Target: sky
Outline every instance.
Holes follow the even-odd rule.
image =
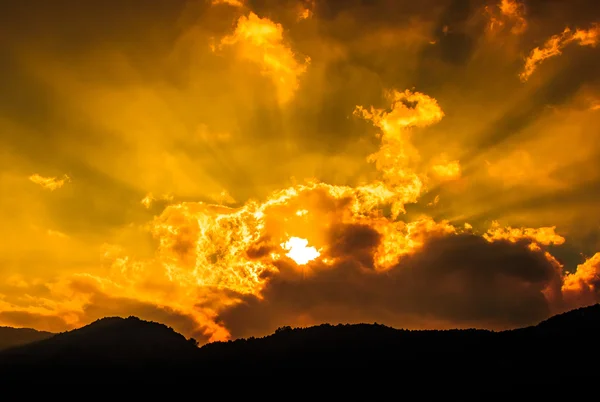
[[[124,1],[24,0],[1,3],[0,17],[0,325],[62,331],[78,328],[104,316],[134,316],[167,324],[183,334],[205,342],[269,334],[280,326],[372,322],[409,329],[484,328],[499,330],[534,324],[552,315],[600,301],[600,57],[600,11],[593,0],[347,0],[196,0]]]

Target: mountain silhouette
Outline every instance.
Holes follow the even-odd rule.
[[[116,317],[108,317],[96,321],[82,328],[58,334],[46,339],[13,348],[0,352],[0,373],[3,377],[16,379],[29,377],[32,370],[42,372],[47,380],[58,377],[77,378],[81,381],[95,381],[101,378],[115,380],[138,373],[141,368],[160,368],[156,375],[165,372],[172,366],[181,366],[194,357],[198,350],[195,341],[188,340],[171,328],[159,323],[146,321],[133,317],[124,318]]]
[[[573,334],[578,336],[583,335],[590,335],[587,331],[596,332],[600,331],[600,303],[592,306],[580,308],[564,313],[556,315],[540,323],[534,327],[536,330],[551,333],[560,333],[566,336]]]
[[[103,363],[119,363],[124,362],[128,364],[138,359],[147,360],[170,360],[184,356],[191,351],[196,351],[197,347],[173,329],[162,324],[142,320],[136,317],[121,318],[117,317],[106,317],[79,329],[58,334],[44,340],[27,344],[4,351],[1,356],[37,364],[49,360],[54,363],[76,361],[91,359],[93,361]]]
[[[56,334],[43,331],[38,331],[34,329],[24,328],[0,327],[0,351],[10,348],[46,339]]]
[[[569,378],[596,378],[600,370],[588,362],[598,360],[600,354],[594,345],[600,337],[600,305],[594,305],[555,316],[535,326],[514,330],[497,332],[485,330],[427,330],[419,331],[396,329],[378,324],[332,325],[326,324],[305,328],[280,327],[275,333],[264,337],[210,343],[199,348],[193,339],[188,339],[165,325],[136,318],[104,318],[80,329],[58,334],[46,339],[0,352],[0,378],[15,380],[35,377],[39,381],[51,381],[61,378],[75,379],[79,382],[97,383],[103,381],[145,381],[178,382],[213,378],[260,375],[264,378],[271,376],[310,374],[313,378],[329,378],[332,374],[367,378],[375,373],[393,374],[404,383],[427,378],[437,380],[468,379],[482,386],[507,388],[523,384],[545,386],[554,384],[558,372],[562,381]]]

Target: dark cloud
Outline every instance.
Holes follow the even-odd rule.
[[[253,259],[260,259],[266,256],[271,252],[272,252],[275,247],[274,246],[267,237],[262,237],[246,251],[248,258]]]
[[[559,33],[554,31],[561,31],[566,26],[582,28],[591,23],[597,21],[600,16],[600,12],[596,0],[524,0],[527,12],[526,16],[530,20],[534,22],[533,34],[539,35]]]
[[[4,3],[0,15],[0,24],[4,33],[3,39],[18,39],[22,41],[43,41],[58,53],[88,52],[93,45],[109,45],[132,49],[137,45],[148,46],[152,41],[155,46],[164,42],[166,38],[164,34],[167,27],[176,27],[177,19],[188,1],[182,0],[147,2],[143,0],[127,0],[116,2],[108,7],[105,2],[98,0],[82,2],[75,0],[59,0],[51,2],[40,0],[26,0],[17,2]],[[155,30],[147,30],[149,22],[154,24]],[[122,41],[125,36],[128,41]],[[158,14],[161,18],[157,19]]]
[[[334,258],[352,259],[358,262],[362,266],[370,268],[374,268],[373,254],[381,239],[381,235],[375,230],[367,225],[348,224],[334,226],[331,231],[330,246],[329,255]]]
[[[425,49],[432,49],[435,55],[447,63],[462,65],[468,61],[473,50],[476,38],[470,33],[466,31],[468,18],[469,19],[473,11],[472,1],[468,0],[453,0],[443,13],[435,30],[435,38],[438,45]]]
[[[542,291],[557,280],[558,274],[542,253],[529,251],[526,243],[488,242],[479,236],[463,235],[431,238],[420,251],[402,258],[400,264],[386,272],[378,273],[367,267],[369,263],[361,251],[372,249],[378,239],[369,228],[352,226],[335,229],[334,254],[346,256],[333,267],[316,269],[304,279],[287,275],[274,275],[263,293],[264,300],[246,296],[245,302],[222,313],[220,318],[231,331],[233,336],[243,336],[267,333],[282,325],[303,323],[304,325],[325,322],[370,322],[377,321],[403,327],[420,326],[414,317],[424,317],[458,326],[476,326],[502,328],[526,325],[536,322],[550,315],[550,308]]]

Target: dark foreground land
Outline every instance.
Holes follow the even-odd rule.
[[[507,389],[524,386],[545,387],[569,387],[573,384],[595,384],[600,378],[600,304],[555,316],[535,326],[511,331],[495,332],[480,330],[420,331],[399,330],[375,324],[345,325],[324,325],[302,329],[281,328],[271,335],[263,338],[212,343],[199,348],[194,343],[164,325],[134,318],[105,318],[80,329],[60,334],[0,352],[0,383],[23,381],[39,383],[69,380],[73,384],[87,383],[104,384],[125,381],[129,383],[182,383],[225,384],[223,380],[238,377],[253,377],[262,382],[272,382],[274,378],[293,378],[298,385],[318,380],[359,387],[371,382],[414,388],[418,384],[430,384],[418,392],[441,392],[437,385],[450,381],[468,388]]]

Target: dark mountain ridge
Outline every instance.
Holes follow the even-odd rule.
[[[82,361],[89,361],[100,364],[131,365],[153,361],[179,360],[197,351],[197,346],[171,328],[159,323],[142,320],[136,317],[131,316],[127,318],[115,317],[107,317],[96,321],[82,328],[58,334],[46,339],[9,349],[0,354],[0,363],[6,358],[16,364],[42,364],[48,362],[55,364],[77,364]]]
[[[477,378],[478,384],[492,386],[497,383],[513,385],[526,381],[553,382],[559,371],[563,380],[571,376],[579,380],[599,375],[600,369],[588,366],[590,361],[598,361],[600,353],[593,345],[600,339],[600,304],[554,316],[535,326],[510,331],[466,330],[420,331],[396,329],[377,324],[335,325],[324,324],[307,328],[280,327],[274,334],[263,337],[211,343],[198,348],[194,343],[165,325],[134,318],[105,318],[80,329],[59,334],[51,338],[0,352],[0,378],[17,380],[31,377],[35,373],[44,373],[40,381],[66,377],[82,382],[115,381],[125,378],[129,381],[181,382],[201,378],[219,378],[223,376],[277,376],[307,373],[324,375],[369,376],[376,372],[392,373],[404,382],[416,380],[424,376],[441,379],[460,378]]]
[[[576,309],[560,314],[555,315],[541,322],[537,326],[531,327],[537,330],[557,332],[561,332],[565,334],[578,331],[589,330],[599,330],[600,326],[600,304],[596,304],[591,306]]]

